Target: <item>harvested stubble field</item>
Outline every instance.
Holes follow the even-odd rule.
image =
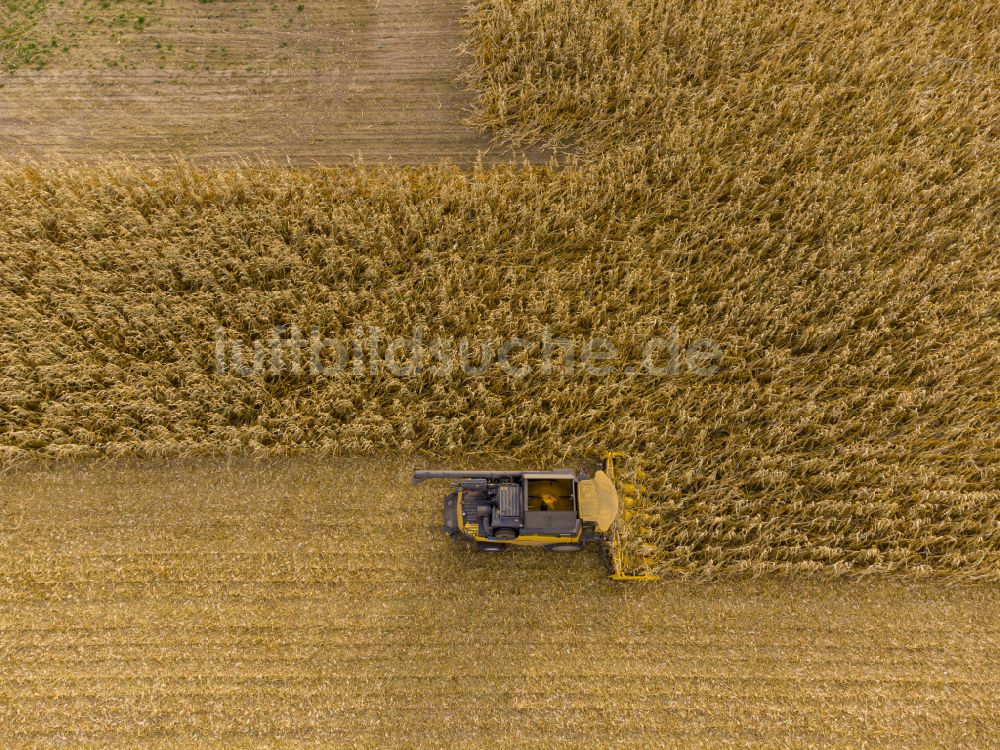
[[[444,539],[437,526],[436,489],[408,487],[410,463],[394,461],[288,459],[275,462],[192,460],[66,464],[4,477],[0,561],[0,741],[4,747],[525,747],[876,746],[984,747],[1000,743],[1000,630],[997,587],[857,581],[843,584],[780,581],[630,586],[608,582],[596,554],[560,555],[527,552],[482,557]]]
[[[489,138],[463,122],[472,98],[458,81],[462,66],[459,0],[60,0],[4,0],[0,5],[0,153],[10,156],[95,161],[113,156],[154,161],[178,156],[204,163],[219,159],[262,158],[295,164],[350,163],[357,157],[418,165],[446,159],[469,164],[483,151],[489,158],[510,159],[509,151],[490,147]]]

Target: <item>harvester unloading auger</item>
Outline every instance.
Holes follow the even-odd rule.
[[[444,529],[451,537],[468,541],[482,552],[497,552],[508,546],[539,546],[552,551],[569,552],[582,550],[589,542],[601,543],[606,549],[613,580],[655,580],[646,560],[628,554],[623,547],[623,524],[644,492],[635,482],[627,481],[620,470],[624,457],[621,453],[608,453],[599,471],[590,476],[579,475],[568,469],[540,471],[414,471],[413,484],[433,479],[450,480],[453,484],[452,491],[444,497]]]

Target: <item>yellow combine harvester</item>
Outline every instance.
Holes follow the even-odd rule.
[[[652,580],[652,575],[631,573],[623,569],[620,550],[615,549],[622,506],[619,489],[626,491],[626,504],[632,502],[633,486],[618,481],[615,463],[621,454],[611,453],[592,477],[579,476],[569,469],[542,471],[415,471],[412,478],[415,485],[427,480],[451,480],[454,488],[444,499],[444,529],[451,537],[468,539],[480,551],[497,552],[508,546],[533,546],[559,552],[581,551],[589,541],[607,543],[612,566],[612,578],[619,580]]]

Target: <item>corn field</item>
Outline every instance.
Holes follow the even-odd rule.
[[[582,462],[615,448],[642,464],[649,494],[622,531],[628,557],[663,575],[866,574],[1000,579],[1000,263],[998,259],[999,11],[984,2],[751,4],[587,1],[497,2],[473,3],[467,20],[468,82],[478,93],[473,121],[507,142],[544,144],[561,154],[549,165],[291,170],[245,162],[216,167],[3,163],[0,173],[0,450],[8,466],[43,457],[421,453],[535,464]],[[273,337],[277,326],[347,339],[376,328],[382,337],[464,337],[476,342],[607,339],[619,349],[608,373],[416,372],[400,375],[378,368],[347,368],[318,377],[306,367],[219,371],[219,332],[246,345]],[[687,362],[657,374],[634,369],[651,338],[685,350],[708,341],[721,353],[710,373]],[[513,364],[531,364],[526,347],[514,353]]]

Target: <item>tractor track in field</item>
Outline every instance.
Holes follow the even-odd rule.
[[[768,746],[933,744],[983,746],[1000,741],[994,718],[1000,709],[1000,628],[996,587],[879,581],[760,581],[623,585],[607,581],[597,551],[558,556],[530,550],[483,557],[447,540],[438,527],[438,486],[409,487],[410,461],[288,459],[269,462],[192,460],[63,464],[23,468],[0,477],[3,520],[0,548],[0,741],[5,746],[244,746],[265,746],[577,747],[583,742],[630,747],[703,746],[729,743]]]

